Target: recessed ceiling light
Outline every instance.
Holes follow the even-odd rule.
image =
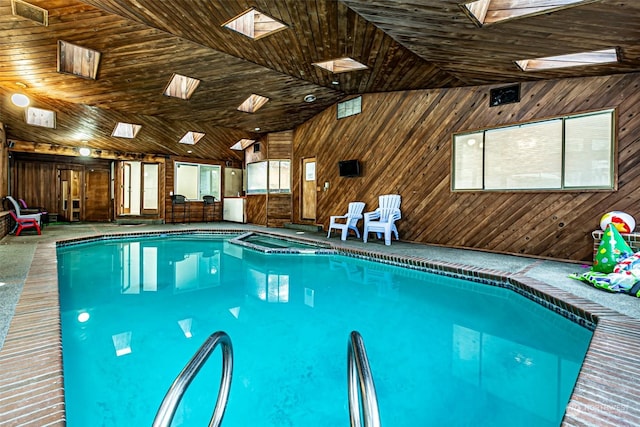
[[[86,147],[83,147],[79,149],[79,154],[82,156],[89,156],[91,152],[91,150],[90,149]]]
[[[310,103],[314,102],[316,100],[316,96],[312,94],[309,94],[305,96],[304,99],[305,102]]]
[[[339,82],[337,81],[332,81],[332,84],[335,85],[339,85]]]
[[[255,127],[254,129],[255,131],[259,131],[262,129],[259,127]]]
[[[12,95],[11,98],[12,103],[17,106],[23,108],[28,106],[30,102],[29,98],[27,96],[23,94],[18,93]]]
[[[190,154],[194,151],[191,150],[187,150],[187,153]]]

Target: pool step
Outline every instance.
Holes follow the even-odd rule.
[[[158,224],[162,224],[165,222],[161,219],[151,219],[136,217],[132,217],[130,218],[117,218],[112,222],[118,225],[146,225],[151,224],[153,225]]]
[[[321,232],[324,230],[323,229],[322,225],[302,224],[289,223],[285,223],[283,228],[293,229],[311,232]]]

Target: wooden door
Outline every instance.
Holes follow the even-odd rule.
[[[57,173],[58,177],[57,189],[58,197],[58,219],[62,221],[70,221],[71,217],[71,212],[70,201],[71,197],[70,190],[70,170],[66,169],[59,169]]]
[[[140,197],[142,204],[141,208],[142,214],[146,215],[159,213],[159,173],[160,165],[156,163],[143,163],[141,172],[141,197]]]
[[[316,184],[316,157],[306,158],[302,160],[302,183],[301,187],[302,191],[302,210],[301,208],[302,215],[302,219],[307,220],[314,220],[315,222],[316,216],[317,191]]]
[[[131,164],[127,162],[123,162],[121,165],[121,177],[120,181],[121,195],[121,207],[120,214],[131,214]]]
[[[85,174],[85,181],[86,185],[85,192],[85,221],[110,221],[110,191],[109,187],[110,181],[110,171],[106,169],[95,169],[93,170],[87,170]]]
[[[82,210],[82,172],[78,170],[70,170],[70,186],[71,208],[71,213],[70,222],[79,221],[83,219]]]
[[[65,221],[80,221],[82,218],[82,182],[83,178],[81,170],[69,169],[58,169],[58,180],[57,184],[58,202],[58,210],[59,218]]]

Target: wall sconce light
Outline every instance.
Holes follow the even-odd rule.
[[[85,156],[85,157],[90,155],[91,154],[91,150],[90,149],[86,147],[83,147],[79,149],[79,153],[81,156]]]
[[[20,93],[16,93],[11,96],[11,100],[13,104],[21,108],[23,108],[27,107],[30,103],[30,99],[25,95]]]

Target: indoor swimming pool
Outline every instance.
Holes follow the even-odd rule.
[[[62,325],[64,380],[68,427],[100,425],[111,426],[151,425],[159,406],[171,383],[207,337],[215,331],[225,331],[233,342],[234,364],[231,391],[222,426],[291,426],[318,427],[348,425],[347,374],[347,344],[351,330],[362,334],[373,374],[382,426],[559,426],[593,332],[508,289],[336,254],[267,254],[228,242],[234,236],[190,235],[117,239],[61,246],[57,253]],[[217,349],[186,392],[172,425],[206,426],[216,401],[221,372],[221,351]]]

